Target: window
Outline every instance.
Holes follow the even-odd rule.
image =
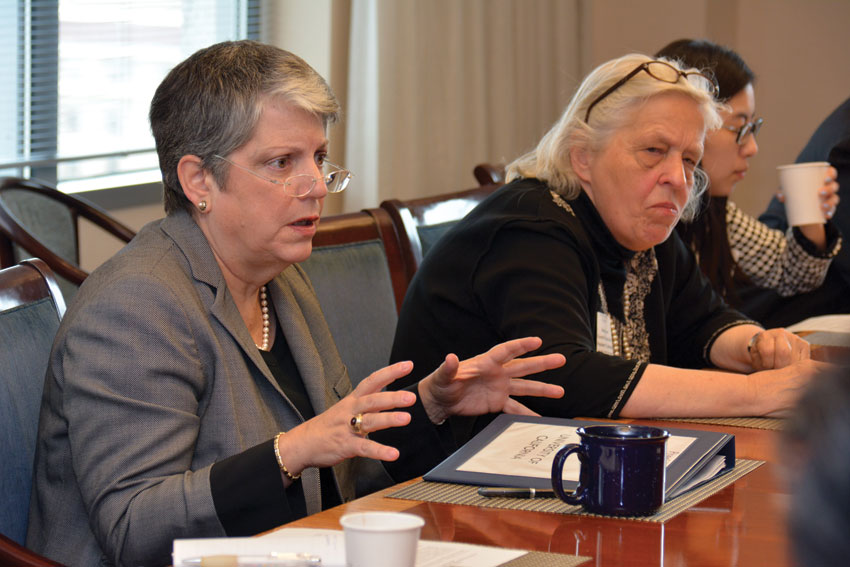
[[[259,0],[29,0],[0,1],[0,139],[0,175],[36,177],[69,192],[155,181],[160,178],[147,117],[148,107],[156,86],[174,65],[201,47],[226,39],[259,38]]]

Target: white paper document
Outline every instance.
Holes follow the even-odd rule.
[[[667,501],[688,491],[694,487],[710,480],[720,473],[725,467],[725,456],[715,456],[696,474],[684,484],[672,493],[667,496]]]
[[[580,439],[576,431],[577,427],[525,422],[514,422],[497,437],[459,467],[458,471],[542,478],[551,478],[552,465],[555,454],[559,448],[568,443],[580,443]],[[696,440],[692,437],[671,436],[666,443],[666,465],[668,466]],[[563,471],[563,480],[578,481],[580,470],[579,459],[571,457],[566,461]]]
[[[210,538],[188,539],[175,539],[173,545],[173,567],[180,567],[184,559],[220,555],[254,556],[275,553],[308,553],[320,555],[322,559],[322,565],[345,566],[344,544],[341,531],[302,529],[289,528],[258,537]]]
[[[793,325],[786,327],[789,332],[813,331],[833,332],[842,333],[850,333],[850,315],[844,314],[827,315],[808,318]]]
[[[281,553],[291,552],[310,553],[321,557],[323,567],[345,567],[344,533],[339,530],[285,528],[263,536],[242,538],[176,539],[173,545],[173,563],[175,567],[181,567],[184,559],[222,554],[245,555],[264,555],[276,552]],[[528,553],[523,550],[516,550],[449,542],[420,540],[418,544],[416,567],[496,567]]]

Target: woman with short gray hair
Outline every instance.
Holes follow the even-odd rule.
[[[355,497],[355,486],[387,484],[420,475],[444,458],[452,447],[441,424],[451,415],[474,415],[488,412],[533,413],[510,396],[563,396],[561,387],[516,378],[564,363],[561,354],[516,359],[541,344],[534,336],[501,344],[463,362],[450,354],[425,378],[404,392],[383,392],[384,387],[412,370],[409,360],[375,371],[353,388],[308,277],[298,263],[309,257],[326,195],[346,189],[352,174],[328,160],[327,124],[337,116],[337,104],[325,81],[300,58],[274,47],[247,41],[222,43],[201,50],[171,71],[157,90],[149,112],[164,179],[166,218],[147,224],[127,246],[88,277],[63,318],[49,362],[42,401],[27,546],[67,565],[167,565],[175,538],[253,535]]]

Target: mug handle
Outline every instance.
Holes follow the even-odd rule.
[[[569,504],[574,505],[581,505],[586,496],[587,488],[582,485],[580,480],[574,492],[566,492],[563,487],[562,476],[563,468],[567,457],[573,453],[576,453],[583,466],[587,459],[586,455],[579,444],[567,444],[560,448],[557,452],[554,458],[552,468],[552,482],[553,490],[560,499]]]

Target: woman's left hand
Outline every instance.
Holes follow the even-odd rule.
[[[837,170],[833,167],[829,167],[827,171],[827,176],[824,180],[823,186],[818,189],[818,193],[821,204],[821,208],[825,221],[831,219],[834,215],[837,206],[840,200],[838,193],[839,189],[839,185],[837,181]],[[785,198],[783,193],[779,192],[776,196],[780,202],[785,203]]]
[[[753,369],[757,371],[782,368],[801,360],[810,359],[810,344],[796,335],[782,328],[760,331],[752,336],[747,346]]]
[[[817,250],[822,251],[826,250],[827,242],[826,232],[824,224],[831,219],[834,215],[840,199],[838,193],[839,185],[836,180],[837,174],[837,170],[833,167],[829,167],[826,178],[823,185],[818,191],[821,204],[821,209],[824,219],[824,223],[802,225],[798,227],[803,236],[813,244]],[[784,198],[780,192],[779,200],[784,202]]]
[[[455,354],[449,354],[442,365],[418,384],[420,398],[431,421],[438,424],[451,415],[479,415],[487,413],[502,412],[516,414],[537,415],[525,406],[510,396],[535,396],[559,398],[564,395],[563,387],[538,381],[519,379],[524,376],[559,367],[566,363],[562,354],[553,354],[524,358],[516,358],[540,347],[543,341],[535,336],[500,343],[485,353],[460,362]]]

